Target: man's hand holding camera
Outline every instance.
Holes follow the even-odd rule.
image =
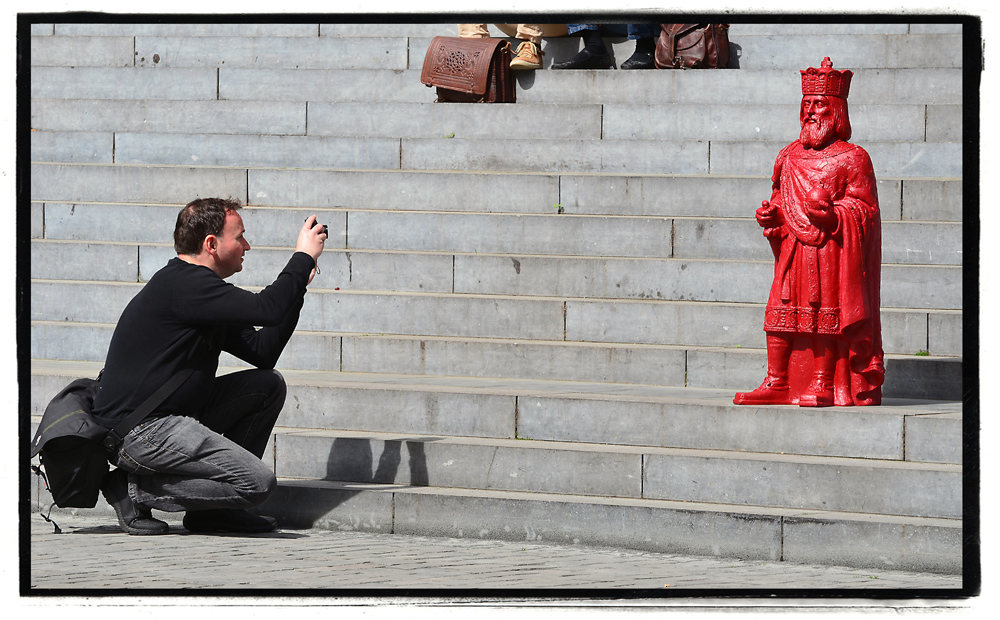
[[[311,215],[305,221],[300,231],[295,249],[298,252],[303,252],[310,255],[318,265],[318,259],[324,249],[324,243],[328,236],[328,226],[318,224],[317,219],[315,215]],[[315,266],[310,274],[307,284],[311,283],[318,269]]]

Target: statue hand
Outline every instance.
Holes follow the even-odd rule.
[[[807,193],[805,204],[807,216],[812,223],[818,227],[823,228],[831,228],[836,224],[837,218],[836,214],[833,209],[833,202],[829,193],[825,190],[821,188],[816,188]]]
[[[778,228],[781,224],[780,214],[777,207],[770,205],[769,201],[765,200],[760,208],[756,210],[756,219],[759,225],[764,228]]]

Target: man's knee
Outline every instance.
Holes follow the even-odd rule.
[[[240,494],[248,506],[256,506],[263,503],[275,490],[277,486],[276,476],[272,471],[262,464],[261,468],[256,472],[253,481],[242,489]]]
[[[287,393],[287,384],[282,374],[276,370],[272,369],[267,371],[261,371],[264,378],[266,389],[272,394],[271,399],[283,404]]]

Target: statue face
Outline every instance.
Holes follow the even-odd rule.
[[[807,95],[802,98],[800,113],[800,122],[801,126],[800,141],[806,148],[818,149],[824,147],[835,138],[834,122],[835,114],[829,98],[825,96]]]
[[[829,98],[825,96],[813,95],[807,95],[802,97],[800,119],[802,123],[809,122],[818,122],[822,119],[833,119],[833,110]]]

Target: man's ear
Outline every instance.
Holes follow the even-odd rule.
[[[203,244],[203,251],[213,255],[216,253],[218,245],[218,238],[215,234],[210,234],[205,237]]]

